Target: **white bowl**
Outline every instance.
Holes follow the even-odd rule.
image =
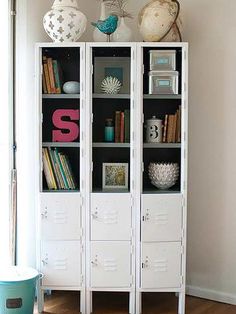
[[[161,189],[167,189],[171,187],[175,184],[178,179],[179,175],[179,167],[178,163],[163,163],[161,162],[157,163],[153,162],[149,164],[148,170],[148,174],[152,184],[158,188]]]

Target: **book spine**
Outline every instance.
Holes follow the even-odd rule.
[[[57,189],[58,185],[57,186],[56,180],[54,174],[55,176],[55,172],[53,170],[53,164],[50,158],[48,149],[46,147],[45,149],[45,153],[47,160],[49,168],[51,179],[52,177],[52,182],[54,189]]]
[[[123,143],[124,143],[124,112],[121,112],[120,117],[120,142]]]
[[[56,183],[57,183],[58,189],[62,189],[61,182],[59,177],[58,170],[56,166],[56,164],[53,151],[50,147],[49,150],[49,154],[51,161],[55,177]]]
[[[128,143],[130,142],[130,110],[125,110],[124,113],[124,127],[125,131],[124,129],[125,137],[125,142]]]
[[[72,169],[67,155],[65,155],[65,161],[68,168],[68,172],[72,182],[73,188],[74,189],[76,189],[77,185],[73,175]]]
[[[43,90],[42,90],[44,94],[47,94],[48,93],[46,85],[46,81],[44,72],[43,70],[42,77],[42,84]]]
[[[52,58],[47,58],[48,69],[49,71],[49,75],[50,83],[51,91],[54,95],[56,93],[55,82],[54,74],[53,69]]]
[[[61,153],[59,153],[59,157],[63,167],[65,175],[66,175],[67,180],[69,187],[69,189],[73,189],[73,183],[70,177],[70,175],[68,171],[68,168],[66,164],[65,156]]]
[[[167,134],[168,120],[168,114],[165,115],[163,130],[163,140],[161,140],[165,143],[167,140]]]
[[[168,121],[167,136],[167,143],[171,143],[172,139],[172,135],[173,121],[173,116],[171,113],[168,117]]]
[[[46,56],[43,56],[43,70],[45,78],[46,83],[47,93],[51,94],[49,93],[51,93],[50,81],[49,76],[49,72],[47,63],[47,59]]]
[[[179,107],[179,114],[178,129],[177,142],[179,142],[180,144],[181,140],[181,104]]]
[[[60,94],[61,92],[61,85],[59,75],[58,65],[58,61],[56,60],[52,60],[53,66],[53,70],[54,74],[55,82],[56,93]]]
[[[120,142],[120,123],[121,117],[120,113],[121,113],[120,111],[116,111],[115,114],[115,142],[118,143]]]
[[[63,182],[66,189],[69,189],[69,187],[66,177],[65,173],[63,169],[63,167],[60,161],[58,150],[57,148],[54,149],[55,155],[55,156],[57,163],[59,166],[60,171],[62,179],[63,179]]]
[[[47,159],[45,153],[45,148],[43,148],[42,153],[43,167],[43,171],[45,175],[46,180],[49,191],[50,190],[54,188],[51,177],[48,164]]]
[[[176,135],[177,121],[177,112],[176,112],[173,119],[173,123],[172,138],[172,142],[174,142],[175,144],[176,140]]]

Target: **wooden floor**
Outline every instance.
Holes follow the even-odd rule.
[[[79,294],[76,292],[67,292],[53,291],[52,295],[46,297],[45,310],[44,314],[79,314]],[[94,305],[93,314],[128,314],[128,294],[124,293],[98,293],[94,293]],[[174,294],[165,293],[157,294],[149,293],[143,295],[143,314],[177,314],[177,299]],[[186,314],[236,314],[236,306],[229,305],[225,304],[192,297],[186,297]],[[35,307],[35,314],[38,313]]]

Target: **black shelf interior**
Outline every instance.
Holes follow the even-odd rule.
[[[76,189],[74,190],[79,190],[80,188],[80,179],[79,181],[80,175],[80,150],[81,149],[72,147],[68,148],[60,148],[62,147],[58,148],[58,151],[63,153],[68,156],[68,159],[70,164],[73,177],[76,184]],[[43,191],[49,191],[46,181],[45,176],[43,171]],[[66,191],[68,190],[64,190],[62,191]],[[52,191],[54,190],[49,190]]]
[[[143,191],[148,190],[148,191],[157,190],[155,186],[151,184],[151,181],[148,175],[148,167],[151,162],[167,162],[165,163],[171,162],[178,163],[179,167],[179,177],[176,183],[171,189],[176,191],[180,191],[181,173],[181,150],[180,148],[176,148],[170,149],[166,148],[162,149],[156,148],[151,150],[149,149],[144,149],[143,152],[144,169],[143,176]]]
[[[149,88],[149,78],[148,74],[150,70],[149,61],[149,51],[152,50],[176,50],[176,71],[180,72],[179,73],[179,94],[181,94],[181,78],[182,58],[182,49],[178,47],[165,48],[161,47],[156,48],[152,47],[144,47],[143,50],[143,56],[144,72],[143,83],[144,81],[143,88],[143,92],[144,94],[148,94]]]
[[[108,117],[113,119],[114,128],[115,126],[115,111],[123,111],[126,109],[130,109],[130,101],[127,99],[94,99],[93,102],[93,142],[104,142],[105,121]]]
[[[71,131],[65,127],[69,126],[69,122],[70,123],[76,124],[79,129],[79,120],[74,120],[69,117],[71,116],[65,116],[70,112],[66,113],[66,111],[65,111],[65,115],[62,119],[63,121],[68,123],[68,125],[64,125],[64,129],[57,128],[53,123],[53,115],[56,110],[74,110],[79,110],[80,106],[79,101],[78,99],[44,99],[43,102],[43,106],[42,110],[43,114],[43,119],[42,130],[43,142],[52,142],[52,134],[53,130],[61,130],[62,133],[67,134]],[[79,142],[79,134],[78,137],[73,140],[73,142]],[[73,125],[71,124],[70,124],[71,127]]]
[[[102,164],[105,163],[128,163],[130,167],[130,150],[129,148],[125,148],[119,149],[117,152],[117,148],[93,148],[93,192],[95,192],[102,189]],[[128,175],[128,190],[130,190],[130,170],[129,168]]]
[[[68,81],[80,81],[80,48],[78,47],[53,47],[49,48],[43,48],[42,51],[42,55],[44,55],[47,57],[51,57],[54,59],[58,60],[62,73],[62,83],[64,83]]]
[[[167,114],[175,114],[177,110],[181,104],[181,100],[179,99],[144,99],[143,106],[144,117],[143,136],[144,142],[145,140],[146,130],[145,128],[146,120],[152,118],[152,116],[156,116],[157,118],[162,120],[162,124],[164,121],[166,113]]]

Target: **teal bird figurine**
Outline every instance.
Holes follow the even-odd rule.
[[[104,20],[98,20],[95,24],[94,22],[90,23],[95,27],[97,27],[100,31],[108,36],[108,41],[110,41],[110,36],[113,32],[114,33],[117,28],[118,22],[118,16],[114,14],[113,14],[109,16]]]

